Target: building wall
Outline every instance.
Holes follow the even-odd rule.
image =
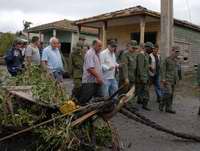
[[[196,64],[200,63],[200,58],[199,60],[200,56],[200,32],[189,29],[184,27],[176,26],[175,27],[175,41],[182,41],[182,44],[185,45],[185,50],[186,52],[188,48],[189,50],[191,62],[194,64]]]
[[[64,42],[71,43],[71,32],[65,31],[58,31],[57,29],[56,33],[56,37],[61,41],[59,42]],[[53,31],[51,30],[49,31],[43,32],[43,40],[45,41],[43,41],[45,45],[48,45],[50,39],[53,35]]]
[[[131,33],[136,32],[140,32],[140,25],[138,24],[131,24],[133,25],[128,25],[118,26],[108,27],[107,32],[107,39],[117,39],[118,43],[119,49],[123,49],[125,48],[127,43],[131,40]],[[155,32],[159,33],[160,27],[159,28],[159,23],[154,22],[152,23],[146,23],[145,32]],[[102,39],[102,29],[101,32],[100,38]],[[158,36],[160,35],[158,34],[157,34]]]
[[[94,35],[84,34],[80,34],[84,36],[85,36],[86,40],[86,42],[85,40],[86,44],[89,44],[87,45],[91,46],[93,40],[94,40],[98,37]],[[77,42],[78,42],[79,38],[77,33],[75,31],[72,36],[72,48],[75,47]]]

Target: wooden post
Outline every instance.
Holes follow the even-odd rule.
[[[39,41],[41,42],[42,41],[41,32],[39,32]]]
[[[170,54],[171,49],[174,42],[174,37],[173,39],[174,34],[173,31],[174,33],[173,27],[174,29],[173,12],[173,0],[161,0],[161,43],[160,48],[161,52],[161,56],[164,57],[164,58],[169,56]]]
[[[144,43],[145,37],[145,16],[143,16],[140,21],[140,44]]]
[[[53,29],[53,37],[56,37],[56,29]]]
[[[81,31],[81,25],[78,25],[78,39],[79,39]]]
[[[106,48],[107,46],[107,21],[105,21],[103,22],[102,35],[103,33],[102,38],[103,44],[103,48]]]
[[[28,32],[27,38],[28,36],[28,42],[30,39],[30,33]]]

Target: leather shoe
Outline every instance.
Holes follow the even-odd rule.
[[[176,114],[176,111],[170,110],[166,110],[166,112],[172,114]]]
[[[142,108],[147,111],[151,111],[151,109],[146,106],[143,106]]]

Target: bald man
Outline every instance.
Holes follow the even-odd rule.
[[[102,48],[102,42],[99,40],[94,40],[92,45],[91,49],[89,49],[85,55],[83,69],[82,85],[80,98],[78,99],[80,103],[80,104],[84,104],[88,102],[92,97],[98,97],[102,95],[101,92],[101,87],[103,83],[103,78],[102,69],[99,56],[100,53]]]
[[[57,38],[53,37],[52,37],[49,42],[50,42],[50,45],[43,50],[42,57],[42,63],[44,68],[48,70],[49,74],[50,72],[58,82],[63,82],[63,73],[64,71],[63,64],[60,52],[58,48],[59,40]]]

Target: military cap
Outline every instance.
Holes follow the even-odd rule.
[[[20,38],[16,38],[13,43],[15,45],[19,44],[23,44],[23,42]]]
[[[117,47],[117,42],[115,40],[111,40],[108,42],[108,46],[109,45],[114,48],[115,47]]]
[[[133,49],[134,48],[138,49],[139,47],[137,41],[133,40],[131,40],[129,44],[129,47],[130,45]]]
[[[145,47],[148,47],[154,49],[155,48],[152,42],[146,42],[145,45]]]

